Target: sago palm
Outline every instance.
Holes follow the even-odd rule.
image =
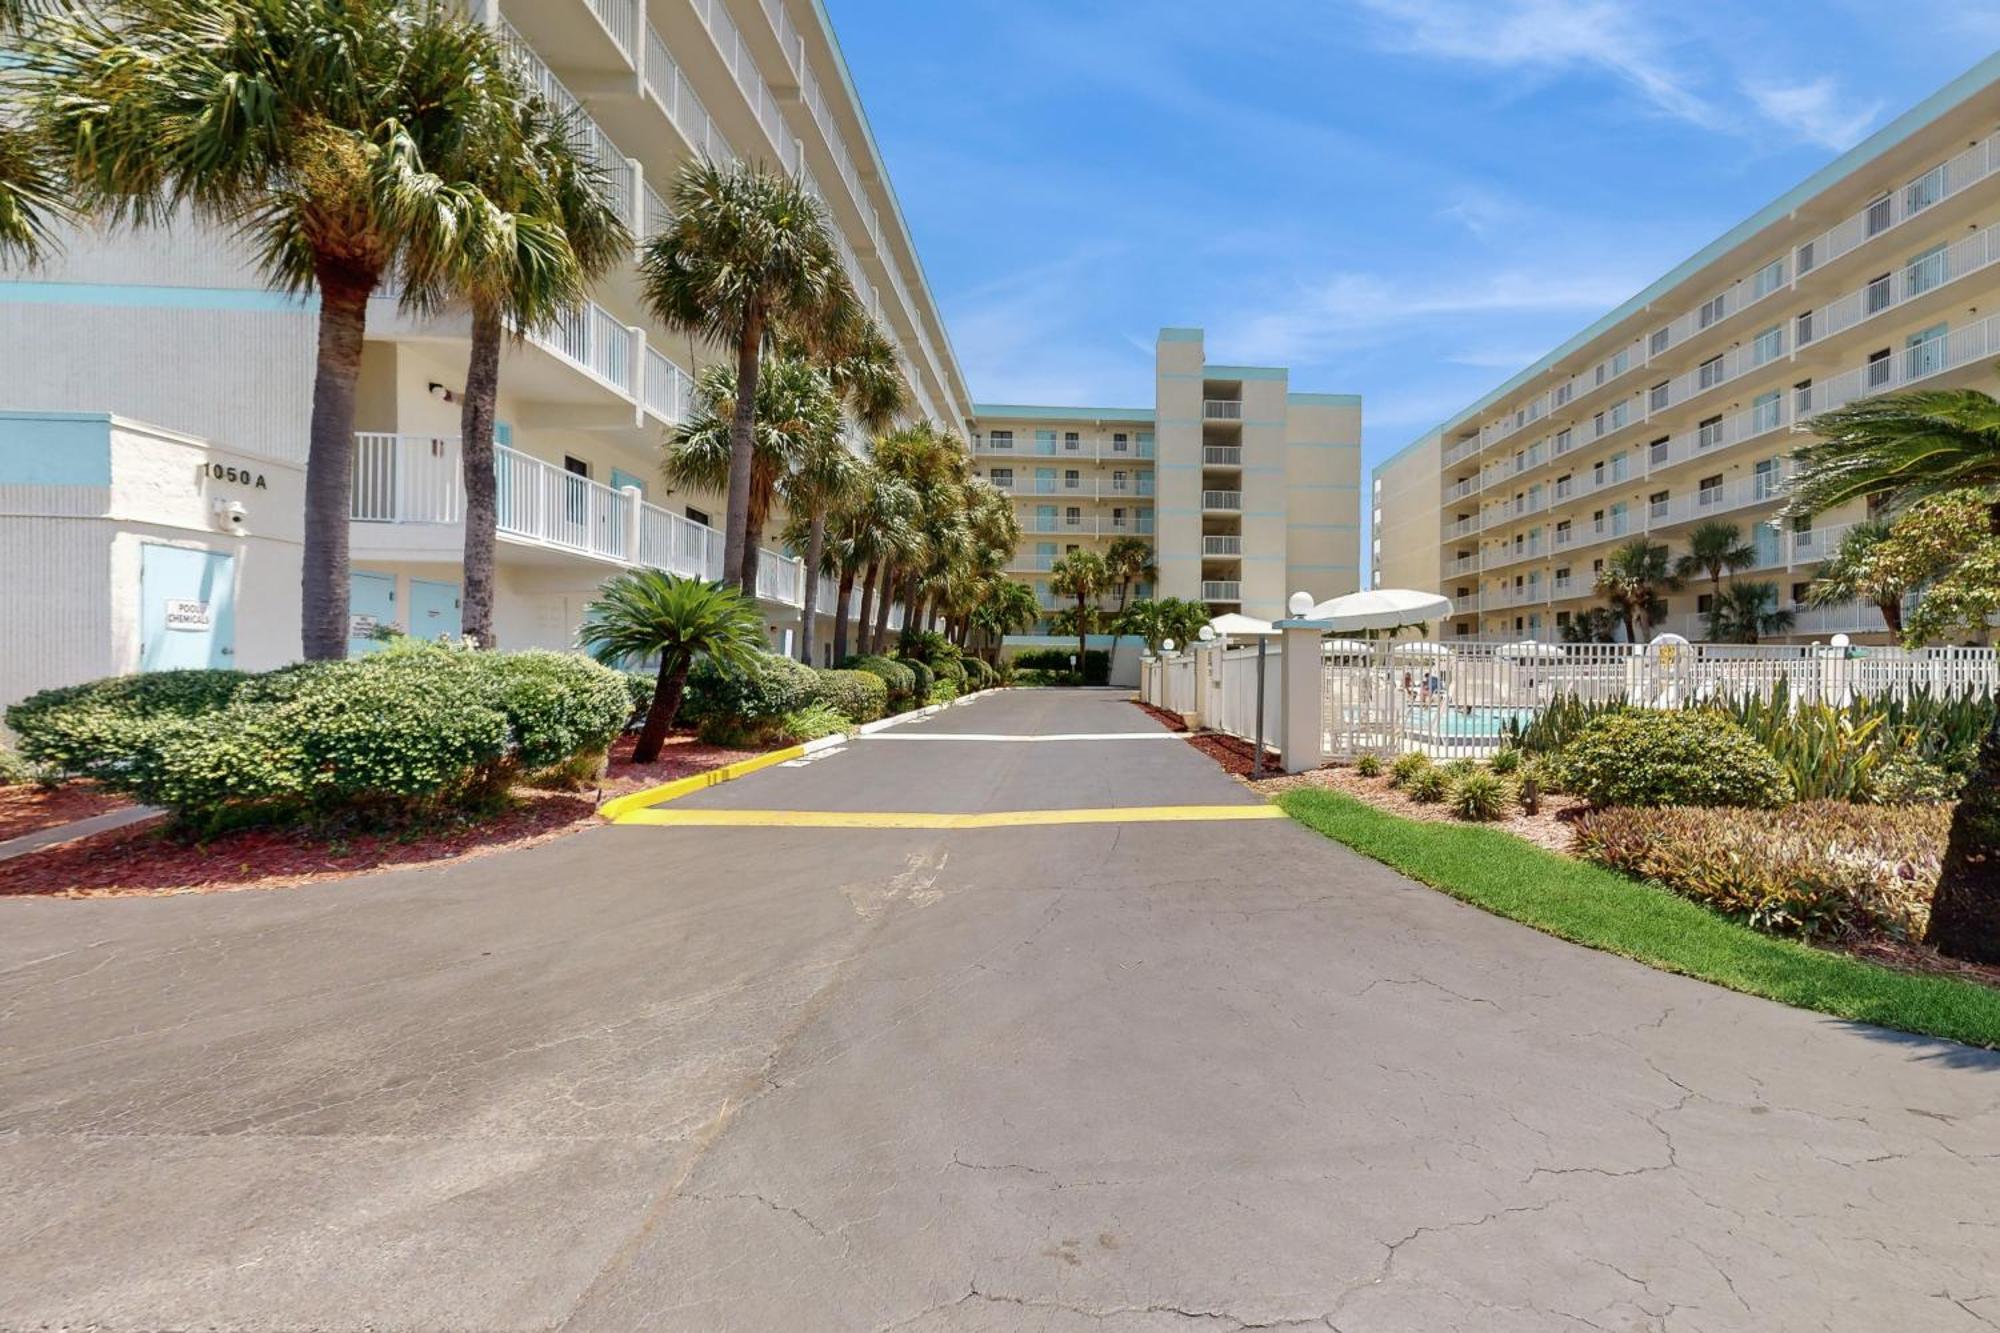
[[[1094,623],[1096,599],[1110,586],[1110,577],[1103,558],[1093,551],[1079,550],[1071,552],[1054,562],[1051,570],[1050,589],[1055,595],[1075,600],[1075,630],[1078,642],[1077,670],[1084,673],[1087,651],[1087,636]]]
[[[603,171],[580,146],[571,117],[559,115],[515,71],[512,85],[495,83],[495,112],[459,145],[460,157],[438,164],[467,197],[458,210],[466,220],[460,243],[439,252],[412,252],[406,259],[404,307],[426,314],[463,303],[470,313],[470,349],[461,404],[461,462],[465,500],[462,609],[463,632],[482,647],[494,647],[493,608],[498,479],[494,446],[502,344],[576,315],[589,283],[632,254],[632,239],[611,200]]]
[[[340,659],[348,643],[348,541],[355,400],[369,299],[387,274],[457,245],[468,232],[468,196],[430,164],[454,159],[493,113],[492,89],[507,82],[505,60],[492,33],[439,0],[113,0],[86,13],[51,21],[37,47],[33,85],[37,118],[75,192],[79,210],[117,223],[164,224],[182,211],[246,239],[264,276],[279,289],[318,297],[318,341],[308,451],[302,561],[302,640],[309,659]]]
[[[754,545],[749,528],[758,378],[765,348],[782,337],[815,354],[827,350],[853,326],[856,298],[842,266],[825,208],[801,182],[748,164],[719,165],[704,159],[684,165],[668,190],[668,227],[647,242],[640,270],[645,304],[666,327],[713,339],[729,349],[735,380],[744,386],[730,422],[723,577],[754,593]]]
[[[734,588],[649,568],[626,570],[603,584],[596,599],[587,605],[578,635],[580,645],[606,665],[624,667],[659,658],[654,691],[633,756],[634,763],[650,763],[656,760],[679,709],[690,669],[697,657],[705,656],[725,667],[742,667],[764,648],[763,620],[755,602]]]
[[[778,501],[780,480],[794,469],[815,440],[838,436],[840,408],[825,378],[814,367],[792,359],[764,362],[755,380],[758,405],[753,420],[752,468],[747,485],[735,488],[745,500],[745,523],[753,554],[736,579],[723,578],[754,598],[756,590],[757,554],[765,526]],[[691,417],[669,434],[663,473],[671,486],[714,489],[733,484],[734,423],[741,418],[734,368],[718,364],[708,368],[697,378]]]

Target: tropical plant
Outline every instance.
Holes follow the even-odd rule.
[[[1040,617],[1040,609],[1032,586],[1018,581],[1005,578],[998,580],[970,612],[972,626],[985,632],[989,643],[988,660],[995,662],[1002,642],[1007,635],[1023,632]]]
[[[1057,596],[1074,599],[1078,662],[1082,664],[1087,650],[1087,636],[1094,623],[1097,599],[1109,586],[1110,576],[1102,557],[1093,551],[1079,550],[1067,554],[1055,562],[1051,569],[1050,590]]]
[[[825,376],[809,364],[794,359],[765,362],[754,384],[760,400],[753,418],[753,465],[746,486],[736,487],[734,479],[734,423],[739,417],[735,369],[725,364],[710,365],[696,380],[692,410],[686,420],[668,434],[663,474],[671,486],[693,488],[737,487],[745,499],[744,521],[751,548],[739,586],[749,597],[756,595],[756,569],[763,533],[780,497],[781,487],[804,463],[814,468],[837,467],[823,454],[815,461],[810,455],[826,446],[839,447],[839,405]]]
[[[857,647],[868,649],[876,589],[883,564],[916,543],[915,517],[920,500],[912,487],[869,462],[852,488],[833,509],[828,522],[828,557],[837,568],[839,581],[834,631],[834,660],[843,663],[849,656],[851,595],[857,580],[862,584],[858,621]]]
[[[658,658],[655,688],[632,760],[642,765],[656,761],[679,709],[690,671],[698,657],[725,669],[745,669],[764,648],[763,620],[754,601],[733,588],[646,567],[622,572],[606,582],[585,611],[578,642],[600,661],[612,666]]]
[[[1614,630],[1619,618],[1610,610],[1603,607],[1589,607],[1578,611],[1571,619],[1560,626],[1561,637],[1565,643],[1584,644],[1613,643],[1616,638]]]
[[[1405,787],[1419,774],[1432,767],[1429,757],[1421,751],[1409,751],[1397,757],[1390,767],[1390,785],[1394,787]]]
[[[1794,453],[1797,470],[1784,514],[1808,517],[1852,501],[1879,497],[1893,509],[1951,496],[1976,496],[1986,509],[1986,538],[2000,538],[2000,400],[1975,389],[1943,389],[1879,395],[1812,419],[1808,425],[1816,438]],[[2000,842],[2000,710],[1995,710],[1980,746],[1975,775],[1958,805],[1925,939],[1949,956],[1977,962],[2000,962],[2000,859],[1992,851]],[[2000,548],[1983,540],[1976,553],[1980,561],[1945,599],[1951,615],[1978,614],[1990,590],[2000,587]],[[1936,622],[1915,617],[1905,628],[1906,641]],[[1923,617],[1935,587],[1917,609]]]
[[[1903,631],[1902,601],[1914,588],[1875,564],[1876,550],[1890,534],[1891,525],[1886,519],[1871,519],[1854,524],[1843,536],[1832,557],[1821,565],[1806,593],[1806,604],[1819,608],[1859,601],[1878,607],[1891,633],[1900,639]]]
[[[1606,557],[1604,568],[1597,576],[1596,591],[1607,599],[1623,626],[1627,641],[1636,643],[1650,640],[1652,627],[1667,612],[1662,592],[1678,588],[1680,581],[1671,569],[1668,548],[1641,535],[1620,545]]]
[[[1739,581],[1715,594],[1708,616],[1710,640],[1723,643],[1755,644],[1764,636],[1788,633],[1795,624],[1795,613],[1778,605],[1779,591],[1776,584],[1768,581],[1746,582]]]
[[[651,313],[667,327],[720,342],[733,358],[733,409],[728,424],[727,515],[724,539],[724,579],[755,595],[754,538],[750,519],[756,446],[753,424],[763,400],[757,389],[767,347],[780,339],[812,354],[832,352],[855,323],[856,296],[844,271],[826,209],[804,182],[742,162],[722,166],[704,158],[683,165],[668,191],[669,220],[665,229],[648,240],[640,267],[644,300]]]
[[[30,121],[21,99],[0,102],[0,261],[17,259],[32,266],[54,246],[54,225],[67,216],[67,189],[46,139]],[[58,8],[55,0],[0,0],[0,40],[33,49],[35,21]]]
[[[867,644],[874,653],[886,651],[891,601],[901,598],[907,624],[922,624],[926,616],[924,602],[936,573],[962,554],[963,544],[968,541],[963,492],[971,470],[963,444],[933,423],[921,422],[884,434],[875,441],[872,457],[877,470],[906,484],[915,500],[901,541],[888,544],[880,560],[879,593]]]
[[[1738,805],[1766,807],[1782,804],[1791,795],[1788,777],[1769,751],[1734,719],[1710,709],[1660,710],[1636,709],[1604,715],[1590,722],[1562,750],[1563,774],[1573,791],[1600,806],[1639,805]]]
[[[1356,758],[1353,767],[1356,775],[1365,778],[1373,778],[1381,775],[1383,768],[1382,760],[1375,753],[1363,753]]]
[[[1517,802],[1518,793],[1513,782],[1505,775],[1486,769],[1476,769],[1456,776],[1451,781],[1445,798],[1453,813],[1463,820],[1486,822],[1502,819]]]
[[[263,274],[282,290],[316,295],[319,326],[304,515],[302,637],[308,659],[341,659],[348,644],[348,544],[355,402],[369,298],[391,273],[437,268],[436,259],[481,232],[469,219],[490,206],[476,191],[439,175],[437,164],[466,161],[465,141],[487,131],[497,88],[511,86],[512,76],[495,35],[442,0],[217,0],[195,5],[159,0],[123,0],[47,22],[36,44],[31,83],[36,119],[70,183],[78,211],[117,223],[164,225],[183,209],[246,240]]]
[[[528,86],[517,68],[511,82],[494,82],[492,113],[457,145],[457,157],[439,165],[448,177],[464,182],[464,233],[455,247],[411,254],[406,264],[404,307],[429,313],[462,303],[470,312],[470,349],[460,409],[460,444],[464,505],[462,633],[481,647],[494,647],[494,572],[498,487],[494,443],[502,344],[576,315],[588,283],[631,254],[633,241],[612,201],[607,179],[594,159],[579,150],[573,125]]]
[[[1683,581],[1706,575],[1711,585],[1711,595],[1716,604],[1721,601],[1721,581],[1725,574],[1748,568],[1756,562],[1755,547],[1743,541],[1737,524],[1721,519],[1710,519],[1698,524],[1688,535],[1688,550],[1674,562],[1674,573]],[[1709,625],[1711,641],[1717,639],[1715,618],[1711,615]]]
[[[1924,498],[1897,513],[1887,536],[1869,552],[1866,569],[1871,580],[1922,588],[1921,597],[1903,625],[1903,641],[1912,648],[1930,640],[1964,636],[1980,643],[1989,639],[1991,622],[2000,610],[2000,537],[1989,528],[1990,497],[1983,491],[1963,490]]]
[[[1133,583],[1156,581],[1158,574],[1152,543],[1143,537],[1125,535],[1114,539],[1107,547],[1104,558],[1110,576],[1118,591],[1118,610],[1122,611],[1127,607],[1128,595]]]

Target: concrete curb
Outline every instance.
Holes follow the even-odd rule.
[[[7,861],[41,850],[162,817],[166,812],[160,809],[141,805],[111,811],[24,834],[0,843],[0,861]]]
[[[915,718],[937,713],[946,708],[970,703],[988,694],[997,692],[997,688],[969,694],[945,704],[932,705],[860,726],[851,733],[837,733],[798,745],[787,747],[656,786],[616,797],[598,807],[598,816],[614,824],[635,811],[666,803],[692,793],[746,776],[762,769],[809,755],[821,753],[844,745],[852,736],[866,734]]]

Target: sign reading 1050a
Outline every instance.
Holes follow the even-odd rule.
[[[214,480],[256,489],[269,489],[265,475],[247,468],[215,462],[199,464],[197,470],[198,480]]]

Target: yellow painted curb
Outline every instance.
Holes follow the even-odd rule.
[[[724,783],[776,764],[800,757],[805,753],[805,745],[795,745],[619,797],[604,803],[598,810],[599,815],[614,822],[629,822],[634,814],[648,807]]]
[[[634,809],[617,817],[618,824],[684,827],[781,827],[925,829],[962,830],[1046,825],[1259,820],[1287,818],[1284,811],[1271,805],[1187,805],[1181,806],[1036,810],[982,813],[801,811],[788,810]]]

